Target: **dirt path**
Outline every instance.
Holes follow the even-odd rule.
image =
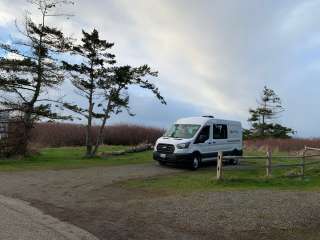
[[[320,225],[320,192],[256,191],[211,192],[182,195],[174,195],[162,192],[154,192],[121,188],[116,183],[121,180],[165,174],[171,174],[183,170],[159,167],[155,164],[139,165],[113,167],[37,172],[0,173],[0,194],[22,199],[32,203],[36,207],[62,220],[67,221],[87,230],[102,239],[259,239],[320,239],[320,230],[317,230]]]
[[[142,165],[131,165],[111,167],[97,167],[82,169],[62,170],[40,171],[30,171],[10,173],[0,173],[0,194],[13,196],[18,198],[29,199],[35,201],[41,201],[45,200],[46,203],[53,204],[58,207],[72,207],[79,203],[84,204],[91,204],[97,197],[98,194],[102,197],[113,197],[114,193],[106,191],[112,184],[123,180],[175,173],[184,170],[180,169],[159,167],[157,164],[144,164]]]
[[[0,239],[7,240],[41,240],[45,239],[60,240],[99,240],[91,234],[75,226],[59,220],[48,215],[43,214],[42,212],[23,201],[6,197],[0,195],[0,211],[1,215],[0,222]]]

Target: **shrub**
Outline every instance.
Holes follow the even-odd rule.
[[[31,145],[42,147],[51,147],[74,146],[85,146],[85,125],[80,124],[62,123],[37,123],[32,131],[32,141]],[[137,145],[141,143],[154,143],[158,137],[162,135],[164,130],[158,128],[135,125],[123,124],[119,124],[106,127],[103,138],[103,144],[118,145]],[[93,138],[95,138],[99,127],[93,127]]]
[[[311,147],[320,148],[320,139],[315,138],[313,139],[291,138],[293,139],[262,139],[246,140],[245,142],[245,146],[247,149],[251,149],[255,150],[262,149],[266,150],[269,147],[274,150],[284,151],[289,152],[302,150],[305,146]]]

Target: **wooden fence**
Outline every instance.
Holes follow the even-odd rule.
[[[320,157],[320,148],[305,147],[302,151],[302,154],[294,156],[282,156],[272,155],[272,151],[268,150],[265,156],[223,156],[223,152],[218,152],[217,163],[217,173],[216,177],[219,181],[223,179],[223,162],[229,160],[233,160],[235,159],[239,161],[244,160],[264,160],[266,161],[264,166],[249,166],[243,167],[239,165],[234,168],[241,170],[247,170],[251,167],[253,168],[257,168],[261,167],[266,169],[266,176],[269,177],[272,175],[272,170],[275,168],[283,168],[300,167],[300,176],[303,178],[305,175],[305,168],[309,165],[320,164],[320,160],[312,161],[307,161],[305,160]],[[273,164],[273,159],[296,159],[300,161],[297,163],[279,163]],[[306,154],[312,150],[313,154]],[[314,154],[314,152],[319,152],[319,154]]]

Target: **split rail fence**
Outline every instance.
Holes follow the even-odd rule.
[[[244,170],[262,168],[264,168],[266,172],[266,176],[268,177],[272,176],[272,170],[278,168],[285,168],[300,167],[300,172],[299,176],[304,178],[306,169],[306,166],[320,164],[320,160],[314,158],[320,157],[320,148],[306,147],[303,149],[302,154],[294,156],[290,155],[291,156],[282,156],[272,155],[272,151],[268,150],[265,156],[223,156],[223,152],[219,152],[217,158],[217,173],[216,178],[221,181],[223,178],[224,165],[223,164],[224,161],[233,160],[238,160],[240,164],[241,160],[265,160],[265,165],[255,166],[242,166],[241,164],[234,167],[232,169]],[[287,160],[291,159],[295,159],[299,161],[296,163],[272,163],[276,159],[285,159]],[[307,154],[308,152],[312,152],[312,154]],[[313,153],[317,152],[317,154]]]

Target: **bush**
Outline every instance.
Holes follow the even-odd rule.
[[[290,139],[261,139],[247,140],[245,141],[245,145],[246,149],[256,150],[260,149],[264,149],[265,150],[269,147],[274,150],[284,151],[289,152],[302,150],[305,146],[311,147],[320,148],[320,139],[314,138],[316,139],[309,139],[294,138]]]
[[[32,131],[32,137],[31,146],[48,147],[77,146],[85,146],[85,131],[86,133],[85,125],[80,124],[62,123],[37,123]],[[159,137],[163,134],[164,130],[158,128],[141,126],[137,125],[121,124],[106,127],[103,138],[103,144],[118,145],[137,145],[141,143],[149,143],[153,144],[156,140]],[[93,127],[92,128],[94,140],[98,131],[98,127]]]

